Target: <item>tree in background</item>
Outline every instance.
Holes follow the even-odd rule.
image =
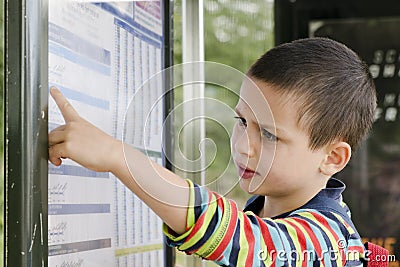
[[[245,73],[253,62],[267,50],[273,47],[274,42],[273,23],[273,1],[259,0],[242,1],[238,0],[204,0],[204,26],[205,60],[225,64]],[[219,125],[210,120],[206,120],[206,138],[213,140],[217,150],[215,159],[206,171],[207,184],[219,178],[221,173],[226,171],[225,176],[232,177],[230,182],[221,180],[217,187],[212,186],[211,189],[224,192],[231,186],[232,180],[237,179],[236,169],[231,168],[225,169],[230,160],[230,148],[229,137],[222,130],[220,125],[233,125],[234,120],[228,114],[223,114],[214,107],[207,106],[205,115],[218,116]],[[174,1],[174,64],[182,63],[182,0]],[[219,100],[233,108],[238,100],[236,96],[228,90],[208,84],[205,93],[207,97]],[[239,200],[239,205],[243,205],[247,197],[237,185],[228,196]],[[182,90],[175,90],[175,105],[182,103]],[[179,133],[181,119],[177,113],[175,133]],[[206,146],[206,156],[212,154]],[[174,151],[180,154],[181,151]],[[210,149],[215,149],[211,145]]]
[[[273,21],[273,0],[250,0],[246,1],[236,0],[204,0],[204,26],[205,60],[225,64],[245,73],[253,62],[267,50],[273,47],[274,42]],[[233,181],[239,179],[235,168],[225,169],[231,159],[229,138],[221,127],[233,125],[234,119],[228,114],[222,114],[218,108],[207,106],[205,115],[211,114],[211,117],[216,118],[219,124],[206,119],[206,138],[213,140],[217,150],[216,156],[212,163],[206,171],[206,181],[211,184],[213,180],[219,181],[213,184],[210,188],[222,193],[229,191]],[[176,0],[174,4],[174,64],[182,64],[182,0]],[[233,108],[238,100],[234,94],[226,89],[208,84],[205,91],[206,96],[220,101]],[[237,185],[227,196],[235,199],[242,208],[248,196]],[[176,89],[174,93],[175,107],[183,102],[182,90]],[[179,132],[182,119],[176,112],[175,134]],[[178,253],[177,262],[183,266],[194,266],[183,261],[184,256]],[[215,151],[208,150],[206,145],[206,158]],[[218,179],[225,170],[225,179]],[[207,262],[207,266],[217,266],[211,262]],[[186,175],[177,171],[179,175]],[[177,149],[175,153],[181,153]],[[177,159],[181,155],[176,155]]]

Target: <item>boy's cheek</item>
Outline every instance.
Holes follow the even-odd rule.
[[[234,125],[236,126],[234,126],[230,140],[230,143],[232,155],[234,155],[237,151],[236,147],[237,145],[239,134],[239,130],[236,124]]]
[[[267,174],[273,166],[279,164],[279,162],[275,148],[275,146],[270,146],[272,147],[263,147],[263,149],[261,149],[261,152],[257,168],[259,173],[262,174]]]

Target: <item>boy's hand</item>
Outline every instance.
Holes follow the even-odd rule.
[[[95,171],[104,172],[111,172],[117,177],[137,196],[143,201],[164,221],[178,234],[183,234],[186,230],[187,207],[189,202],[189,190],[188,183],[175,174],[166,169],[160,165],[152,161],[144,154],[130,146],[126,145],[103,132],[79,116],[72,106],[59,90],[53,87],[50,92],[61,112],[65,120],[66,124],[58,127],[49,133],[49,160],[54,164],[58,166],[62,163],[62,158],[69,158],[85,167]],[[125,159],[125,153],[128,157]]]
[[[105,133],[79,116],[79,115],[68,101],[58,89],[52,86],[50,93],[60,110],[65,120],[66,124],[58,127],[49,133],[49,159],[53,164],[57,166],[61,165],[63,158],[69,158],[85,167],[97,172],[108,172],[112,170],[113,165],[123,153],[122,142],[115,139]]]

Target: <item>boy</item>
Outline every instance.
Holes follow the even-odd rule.
[[[162,218],[168,242],[189,254],[195,254],[224,266],[359,266],[364,252],[363,244],[348,214],[348,209],[340,199],[345,184],[331,177],[346,166],[351,156],[352,148],[356,147],[371,128],[376,102],[376,95],[372,79],[366,66],[355,53],[343,45],[323,37],[299,40],[273,48],[261,57],[251,68],[242,84],[239,101],[236,107],[237,119],[231,139],[232,156],[240,177],[240,185],[245,191],[257,195],[249,200],[244,212],[239,210],[234,202],[204,188],[183,179],[154,163],[135,149],[112,138],[82,119],[57,89],[50,90],[67,123],[49,133],[49,160],[56,165],[61,165],[61,158],[70,158],[95,171],[110,171],[116,176]]]

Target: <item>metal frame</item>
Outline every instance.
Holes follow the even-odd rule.
[[[191,127],[186,126],[183,132],[183,143],[188,145],[183,146],[184,155],[189,158],[196,158],[200,143],[200,150],[205,152],[205,143],[200,141],[205,140],[205,120],[200,117],[204,117],[205,111],[204,103],[197,100],[204,100],[205,89],[203,83],[194,83],[194,81],[204,81],[204,69],[202,69],[202,64],[196,64],[196,66],[183,67],[183,99],[184,103],[183,119],[184,123],[191,122]],[[204,62],[204,27],[203,4],[203,0],[182,0],[182,63]],[[185,165],[186,170],[201,170],[188,173],[188,177],[197,183],[201,184],[205,184],[205,171],[203,171],[205,164],[205,156],[200,159],[200,167],[195,162],[185,161]]]
[[[171,67],[173,63],[173,0],[167,0],[163,1],[164,19],[163,31],[164,41],[164,69]],[[168,140],[168,142],[164,142],[163,147],[168,152],[164,152],[163,159],[165,167],[173,171],[172,161],[171,163],[165,155],[173,155],[172,150],[174,146],[173,142],[174,138],[170,138],[173,136],[173,125],[169,124],[165,124],[165,127],[163,140]],[[167,246],[165,241],[164,244],[164,267],[171,267],[175,266],[175,252],[174,248]],[[173,90],[171,90],[166,94],[165,94],[163,118],[165,120],[170,113],[172,112],[174,104],[174,99]],[[164,82],[165,88],[172,88],[173,80],[173,73],[170,71],[165,71]]]
[[[199,150],[205,153],[205,143],[203,142],[206,133],[204,116],[205,112],[204,100],[205,92],[205,87],[203,83],[193,82],[196,81],[204,81],[205,77],[203,64],[196,64],[196,66],[183,67],[182,80],[184,84],[183,89],[183,122],[186,123],[192,122],[186,126],[183,132],[183,153],[189,159],[196,159],[192,161],[185,159],[185,169],[190,171],[186,173],[186,177],[199,184],[204,185],[206,180],[204,167],[206,164],[204,155],[199,154]],[[204,62],[204,18],[203,9],[204,7],[203,0],[182,0],[182,64],[196,62]],[[186,258],[186,266],[205,266],[206,263],[201,261],[198,257]],[[201,157],[199,161],[197,157]]]
[[[47,64],[43,64],[47,59],[47,0],[34,1],[14,0],[6,0],[5,5],[5,89],[4,93],[5,105],[5,182],[5,266],[47,266],[47,146],[47,101],[48,97],[47,82]]]

